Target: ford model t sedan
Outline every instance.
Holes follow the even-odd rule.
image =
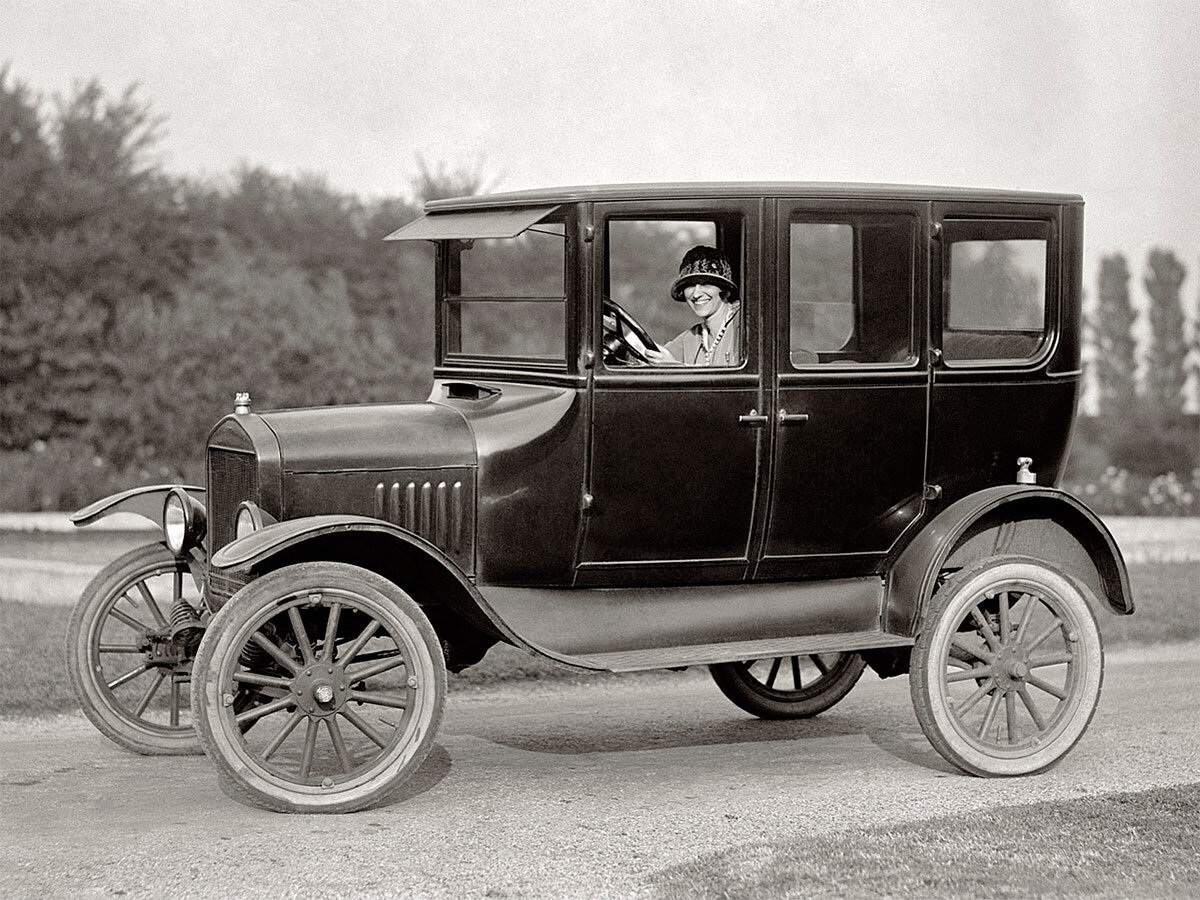
[[[576,670],[622,672],[707,665],[719,690],[746,712],[765,718],[812,717],[843,699],[868,666],[884,677],[908,673],[918,721],[937,752],[966,772],[987,776],[1031,774],[1058,762],[1081,738],[1098,703],[1104,662],[1096,611],[1133,612],[1125,565],[1109,531],[1081,501],[1055,487],[1065,466],[1080,380],[1082,199],[1065,194],[832,184],[694,184],[567,188],[436,201],[387,239],[436,245],[436,365],[431,394],[421,402],[256,412],[246,394],[211,431],[206,450],[207,485],[136,488],[75,513],[80,526],[117,511],[138,511],[161,525],[164,538],[113,563],[84,592],[68,640],[72,674],[84,711],[108,737],[140,753],[208,752],[228,794],[279,811],[350,811],[385,802],[424,761],[441,720],[447,673],[474,665],[499,641]]]

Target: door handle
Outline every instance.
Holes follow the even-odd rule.
[[[789,414],[786,410],[781,409],[778,415],[778,421],[780,425],[797,424],[807,422],[810,418],[808,414],[804,413],[794,414]]]
[[[738,416],[738,420],[739,424],[751,426],[762,426],[767,424],[769,420],[768,416],[764,414],[759,414],[756,409],[752,408],[749,414],[743,414]]]

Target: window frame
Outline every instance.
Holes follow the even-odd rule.
[[[1059,320],[1060,239],[1056,220],[1053,216],[985,215],[947,214],[941,221],[941,237],[938,253],[941,277],[937,312],[932,335],[938,350],[940,365],[948,369],[961,370],[1005,368],[1024,369],[1040,367],[1053,353],[1058,340]],[[1044,240],[1046,247],[1043,281],[1043,322],[1039,338],[1030,354],[1022,357],[992,357],[973,359],[955,359],[945,354],[946,334],[955,330],[962,332],[971,329],[949,329],[951,299],[951,252],[954,244],[973,241],[1001,242],[1009,240]],[[990,335],[1029,335],[1027,329],[984,329]]]
[[[921,289],[921,257],[919,245],[924,229],[924,217],[919,209],[910,204],[809,203],[802,200],[781,199],[778,214],[778,238],[777,315],[779,323],[779,371],[807,374],[839,374],[882,369],[893,371],[912,369],[922,364],[924,293]],[[908,269],[908,331],[909,353],[907,359],[894,361],[858,361],[848,364],[829,360],[798,364],[792,359],[791,326],[792,309],[791,234],[794,224],[829,225],[849,225],[852,229],[853,258],[851,262],[854,330],[850,340],[856,344],[861,338],[863,318],[862,225],[905,222],[908,229],[909,264]]]
[[[731,198],[727,199],[643,201],[620,201],[597,203],[594,210],[595,239],[592,323],[596,373],[607,382],[616,383],[628,378],[640,381],[649,378],[668,378],[682,386],[689,383],[710,384],[715,380],[741,380],[747,377],[757,378],[761,367],[759,343],[759,319],[762,300],[758,274],[757,242],[760,228],[761,200]],[[713,222],[716,226],[718,247],[729,256],[739,290],[741,326],[742,358],[738,366],[607,366],[603,358],[602,302],[610,291],[610,237],[608,225],[611,221],[648,221]],[[736,255],[730,253],[729,242],[736,239],[740,245]],[[669,284],[663,284],[663,302],[670,302],[667,291]],[[667,335],[662,340],[669,341],[675,335]]]
[[[435,367],[459,370],[498,369],[563,374],[574,370],[578,341],[578,330],[574,313],[579,297],[577,270],[578,250],[578,211],[574,205],[562,204],[510,238],[483,238],[498,240],[513,240],[545,223],[561,224],[563,231],[563,250],[562,261],[563,297],[519,297],[461,295],[461,251],[469,239],[449,239],[436,241],[435,312]],[[463,301],[496,304],[515,302],[561,303],[563,315],[562,351],[558,356],[530,356],[468,353],[449,350],[450,329],[458,325],[461,343],[461,305]]]

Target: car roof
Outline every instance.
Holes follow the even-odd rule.
[[[787,198],[1002,202],[1030,202],[1080,205],[1083,201],[1079,194],[1040,192],[1000,189],[890,184],[814,182],[677,182],[570,186],[507,192],[434,200],[426,203],[424,209],[429,213],[502,206],[526,206],[595,201],[694,200],[756,197]]]

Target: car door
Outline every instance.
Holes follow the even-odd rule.
[[[592,282],[596,358],[591,387],[591,422],[586,504],[588,508],[576,584],[672,583],[735,580],[747,577],[756,501],[764,480],[762,461],[766,439],[761,341],[762,294],[759,269],[760,200],[599,203],[595,206]],[[602,334],[603,300],[617,300],[663,345],[693,321],[685,306],[669,297],[682,254],[694,243],[716,245],[731,261],[739,295],[741,343],[739,358],[714,367],[632,365],[605,358]]]
[[[870,202],[778,200],[775,209],[773,234],[775,279],[772,422],[774,432],[769,510],[756,577],[767,578],[866,574],[877,570],[887,552],[923,509],[929,377],[924,350],[926,269],[924,207],[916,202]]]
[[[1064,254],[1080,254],[1079,234],[1064,227],[1062,207],[1055,203],[935,203],[932,214],[941,236],[933,248],[933,319],[938,361],[934,368],[929,453],[930,477],[943,487],[947,502],[991,485],[1015,481],[1019,458],[1029,458],[1040,483],[1056,484],[1065,463],[1069,440],[1067,424],[1073,418],[1081,373],[1075,331],[1061,320],[1063,312],[1078,307],[1078,297],[1067,303],[1068,290],[1076,290],[1062,276]]]

